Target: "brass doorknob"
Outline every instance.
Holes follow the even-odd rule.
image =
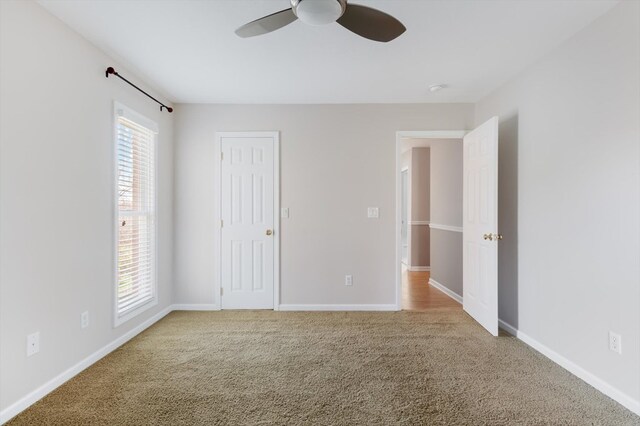
[[[273,233],[274,232],[270,229],[268,229],[267,231],[266,229],[266,234],[267,236],[271,236]]]
[[[494,234],[494,238],[497,240],[502,240],[503,238],[502,234]]]

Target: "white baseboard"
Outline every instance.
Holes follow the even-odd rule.
[[[175,304],[171,306],[173,311],[217,311],[221,309],[219,304]]]
[[[630,396],[614,387],[605,381],[594,375],[556,352],[535,339],[520,331],[511,325],[499,319],[500,327],[540,353],[590,385],[636,414],[640,416],[640,401],[634,399]]]
[[[281,304],[279,306],[279,310],[284,311],[397,311],[397,308],[395,304]]]
[[[499,328],[501,328],[505,331],[513,336],[518,337],[518,330],[509,324],[499,319]]]
[[[408,266],[408,270],[412,272],[418,272],[429,271],[431,270],[430,266]]]
[[[75,376],[119,347],[136,336],[171,312],[173,307],[170,305],[147,320],[118,338],[74,365],[17,401],[0,412],[0,424],[3,424]]]
[[[462,297],[445,286],[432,278],[430,278],[428,283],[442,292],[459,303],[463,305],[463,299]]]

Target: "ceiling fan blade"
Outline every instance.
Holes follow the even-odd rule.
[[[268,33],[283,27],[291,23],[297,19],[291,8],[289,8],[263,17],[248,23],[238,28],[235,32],[237,35],[243,38],[251,37]]]
[[[373,8],[354,4],[347,4],[345,12],[336,22],[349,30],[365,38],[381,42],[388,42],[396,38],[406,31],[406,27],[402,23],[392,16]]]

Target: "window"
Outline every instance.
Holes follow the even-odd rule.
[[[155,151],[157,128],[156,124],[122,105],[116,104],[115,109],[116,181],[116,275],[115,298],[115,325],[118,325],[153,305],[157,302],[156,287],[156,272],[155,268],[156,252],[155,242],[156,236],[155,220],[156,210],[155,177]]]

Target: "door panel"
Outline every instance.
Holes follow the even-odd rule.
[[[463,195],[464,199],[463,226],[463,239],[465,248],[463,252],[463,308],[469,314],[492,334],[498,336],[498,299],[497,254],[499,237],[498,232],[498,212],[497,208],[498,198],[498,117],[494,117],[464,137],[464,166]]]
[[[222,161],[221,166],[221,263],[222,309],[274,309],[274,304],[274,203],[274,141],[272,137],[229,137],[223,136],[221,140]]]

